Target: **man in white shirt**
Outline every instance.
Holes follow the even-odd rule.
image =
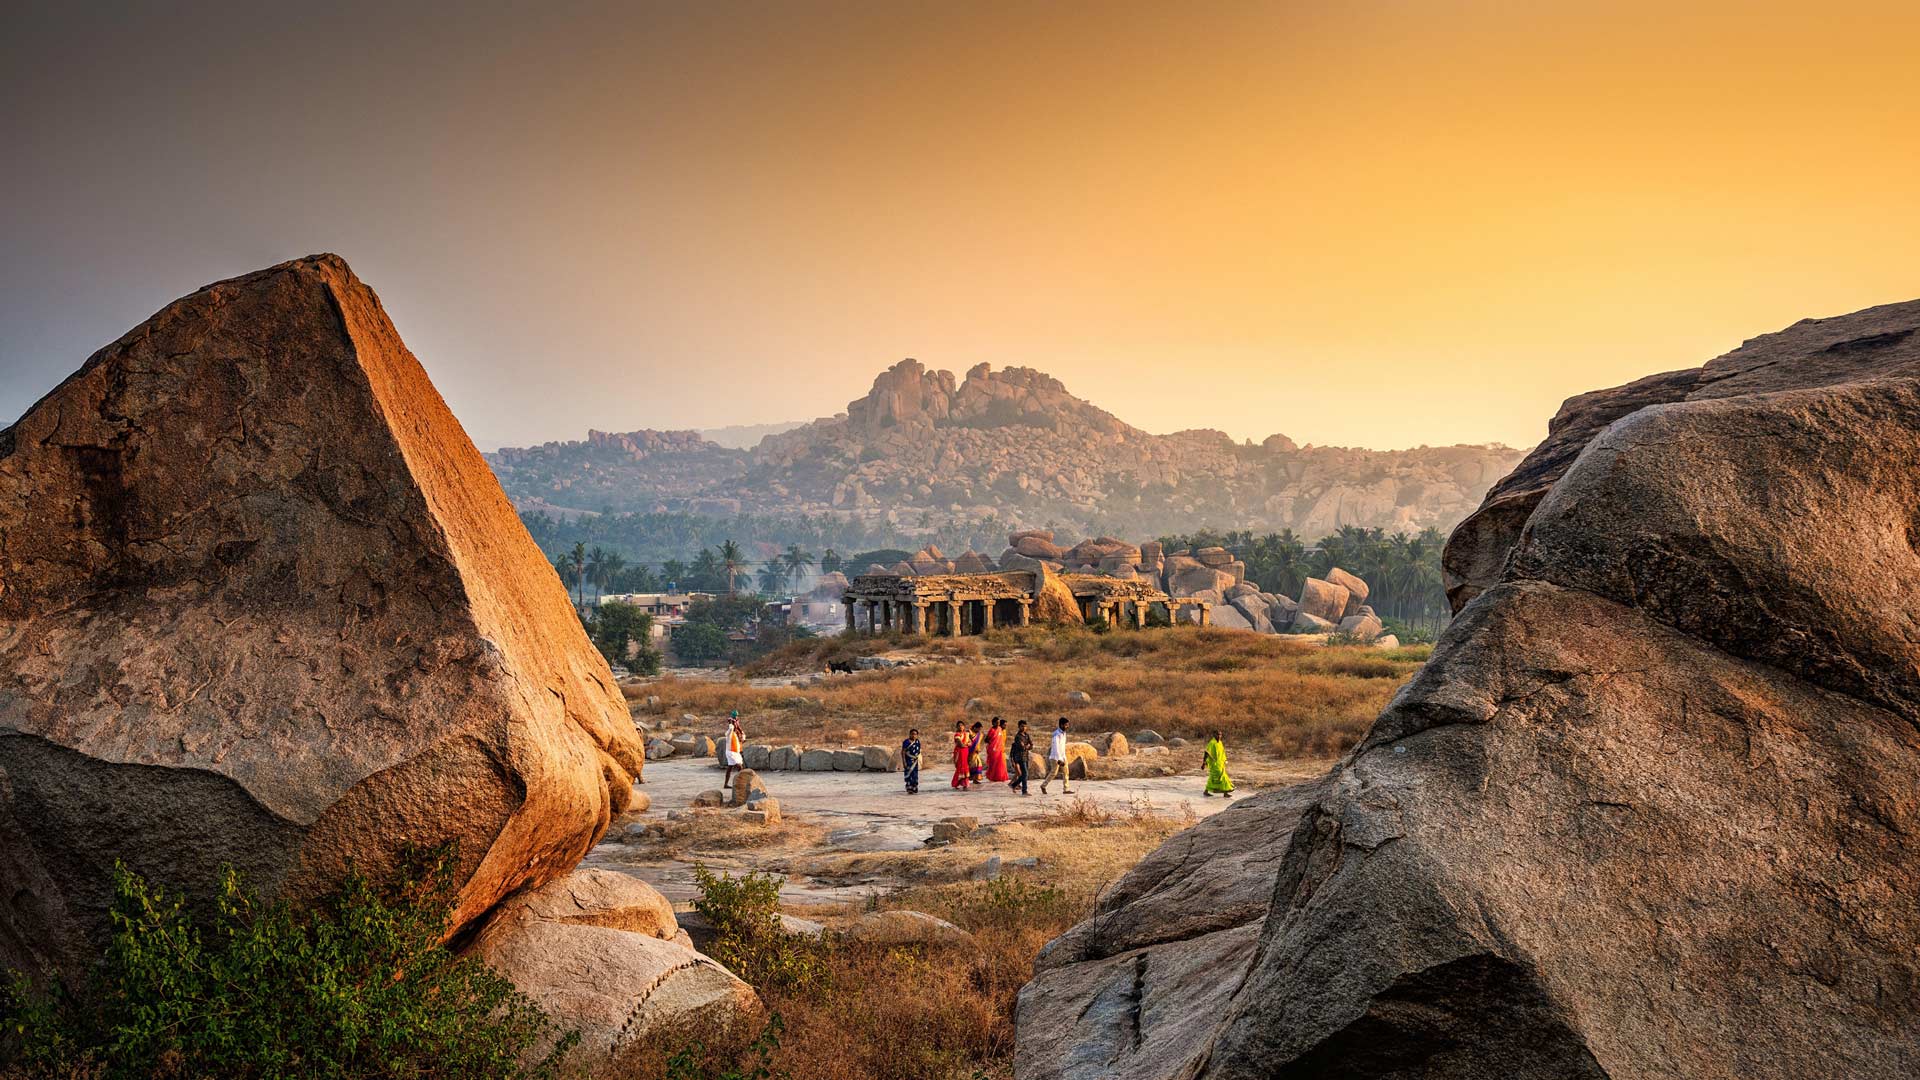
[[[1047,768],[1041,786],[1041,793],[1046,795],[1048,784],[1057,772],[1061,780],[1063,794],[1070,794],[1067,772],[1067,737],[1068,719],[1062,715],[1058,720],[1052,735],[1047,757]]]

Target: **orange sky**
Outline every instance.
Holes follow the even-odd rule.
[[[1038,366],[1123,418],[1154,431],[1209,425],[1238,436],[1386,447],[1461,441],[1532,444],[1564,396],[1705,359],[1791,321],[1920,295],[1920,5],[1596,3],[1148,4],[794,3],[513,6],[260,15],[242,6],[169,15],[11,13],[0,65],[5,144],[20,151],[1,178],[0,417],[16,414],[93,350],[173,297],[207,281],[314,250],[340,251],[382,295],[402,331],[482,447],[578,436],[585,428],[702,427],[833,413],[899,356],[961,371],[977,361]]]

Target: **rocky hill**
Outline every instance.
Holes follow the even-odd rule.
[[[1492,483],[1517,464],[1522,452],[1502,446],[1459,446],[1392,451],[1300,446],[1281,434],[1251,445],[1210,429],[1152,435],[1071,394],[1059,380],[1032,368],[975,366],[961,380],[908,359],[889,368],[842,414],[769,436],[748,452],[732,451],[687,432],[592,433],[586,443],[556,443],[489,456],[504,486],[522,506],[824,513],[891,519],[905,525],[990,521],[1049,522],[1074,532],[1095,532],[1110,524],[1138,532],[1177,530],[1203,523],[1225,528],[1283,529],[1317,537],[1345,525],[1414,531],[1430,526],[1448,529],[1476,507]]]

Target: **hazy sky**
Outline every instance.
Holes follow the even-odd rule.
[[[99,346],[198,285],[313,251],[339,251],[371,285],[481,447],[579,437],[584,430],[764,422],[831,414],[901,356],[960,371],[978,361],[1038,366],[1126,420],[1155,431],[1216,426],[1236,436],[1386,447],[1494,439],[1529,446],[1564,396],[1704,359],[1796,319],[1920,296],[1920,4],[1614,3],[804,3],[690,2],[673,4],[5,4],[0,41],[0,421],[18,414]]]

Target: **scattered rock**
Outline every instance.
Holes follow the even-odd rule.
[[[865,770],[886,772],[898,770],[894,760],[894,752],[887,747],[879,746],[866,746],[859,748]]]
[[[978,827],[978,819],[970,816],[955,816],[940,820],[933,825],[931,840],[942,843],[948,843],[971,836]]]
[[[1290,627],[1290,632],[1298,634],[1326,634],[1334,632],[1336,625],[1305,610],[1299,610],[1295,615]]]
[[[1001,876],[1002,868],[1002,860],[1000,855],[992,855],[969,871],[969,877],[973,880],[996,880]]]
[[[1092,701],[1090,694],[1084,691],[1076,690],[1069,692],[1066,696],[1067,703],[1071,705],[1082,706],[1090,705]]]
[[[749,769],[759,770],[771,768],[770,762],[774,748],[764,744],[754,744],[743,747],[742,758],[744,766]]]
[[[671,758],[676,752],[674,745],[665,739],[654,738],[647,741],[645,755],[647,760],[660,760]]]
[[[1338,626],[1337,632],[1363,642],[1371,642],[1378,638],[1384,629],[1380,620],[1376,616],[1357,614],[1343,619]]]
[[[1166,754],[1169,753],[1169,748],[1164,745],[1155,745],[1142,747],[1135,752],[1142,755]]]
[[[1124,756],[1132,752],[1126,735],[1118,732],[1104,732],[1088,736],[1086,740],[1102,756]]]
[[[834,750],[814,748],[800,752],[798,756],[800,771],[815,772],[834,771],[836,767]]]
[[[1373,640],[1373,644],[1376,648],[1387,649],[1396,649],[1400,647],[1400,642],[1396,635],[1389,634],[1385,634]]]
[[[1144,729],[1132,735],[1132,741],[1143,746],[1163,745],[1166,741],[1158,732],[1151,729]]]
[[[967,700],[964,706],[965,711],[970,712],[977,712],[982,710],[987,706],[983,699],[975,697]]]
[[[755,770],[744,768],[735,774],[729,800],[730,805],[737,807],[746,806],[756,793],[763,796],[768,792],[764,782]]]
[[[695,808],[715,808],[729,805],[729,800],[727,792],[721,789],[712,789],[697,794],[690,800],[689,806]]]
[[[590,646],[545,558],[372,293],[335,255],[304,258],[197,290],[107,346],[0,434],[0,536],[5,537],[0,650],[0,968],[82,970],[105,939],[115,862],[203,908],[225,864],[241,870],[265,898],[304,899],[330,890],[351,865],[378,879],[396,867],[403,844],[460,843],[454,927],[465,926],[515,890],[549,880],[579,859],[628,801],[644,752],[607,664]]]
[[[861,750],[833,750],[832,754],[833,770],[843,772],[859,772],[865,769],[865,756]]]
[[[778,800],[771,797],[762,797],[755,800],[742,811],[743,815],[747,820],[763,825],[772,825],[780,823],[781,815]]]
[[[800,769],[801,749],[796,745],[787,745],[770,751],[767,768],[773,771],[795,771]]]

